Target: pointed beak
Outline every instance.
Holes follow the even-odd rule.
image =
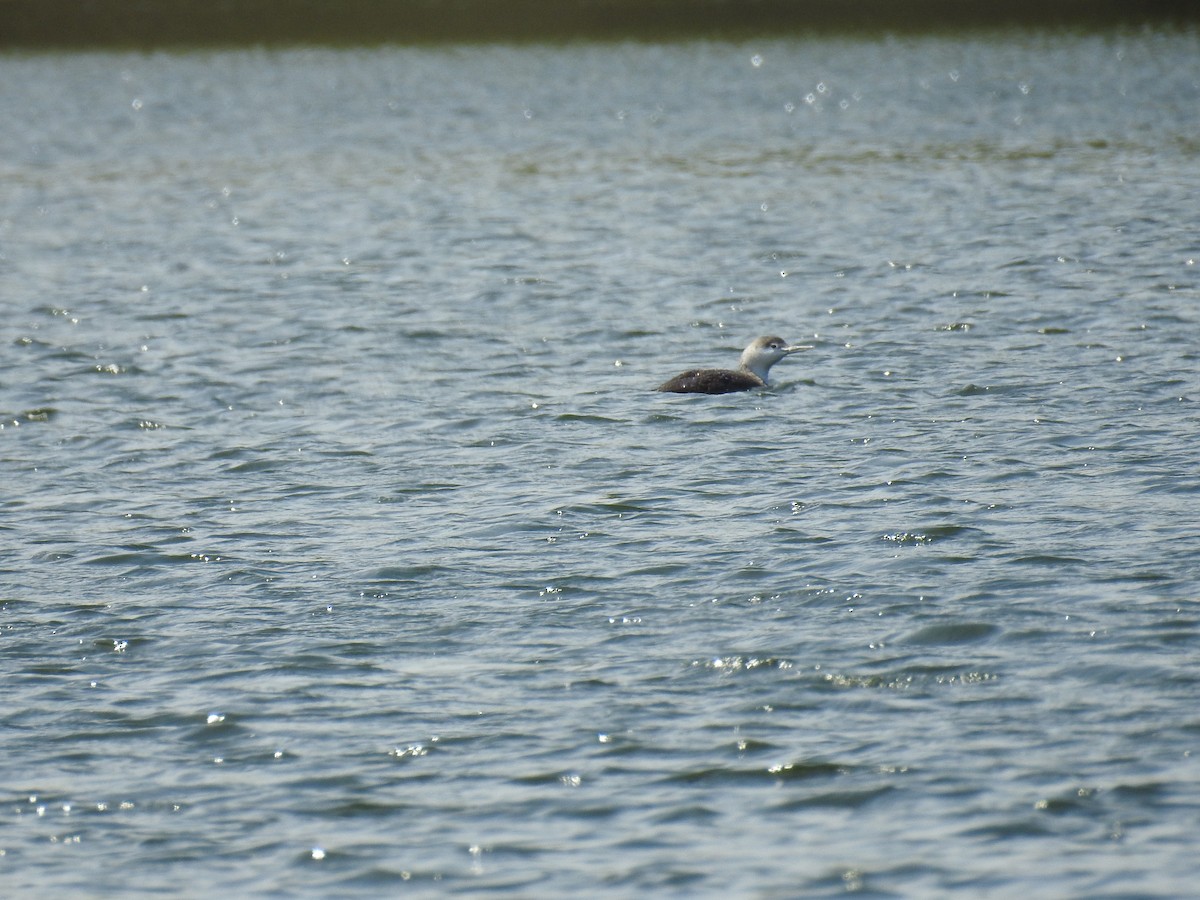
[[[784,351],[788,354],[794,353],[796,352],[814,349],[814,345],[795,345],[784,348]]]

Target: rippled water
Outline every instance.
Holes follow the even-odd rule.
[[[0,645],[6,701],[0,714],[0,875],[6,895],[377,896],[393,893],[647,896],[1169,896],[1193,891],[1200,796],[1200,558],[1197,352],[1200,338],[1200,40],[1194,32],[905,39],[0,57],[0,537]],[[817,345],[775,367],[770,390],[717,397],[658,395],[649,389],[689,365],[727,365],[760,332]]]

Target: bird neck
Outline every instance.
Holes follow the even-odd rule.
[[[741,371],[756,378],[763,384],[767,384],[767,377],[770,364],[765,364],[761,363],[755,364],[751,361],[747,361],[743,360],[740,366]]]

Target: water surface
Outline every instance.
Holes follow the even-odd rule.
[[[8,895],[375,896],[386,893],[647,896],[1182,896],[1195,885],[1200,549],[1196,385],[1200,47],[1193,31],[1087,34],[1020,32],[964,37],[4,56],[0,61],[0,194],[0,650],[5,682],[0,873]],[[717,397],[657,395],[650,388],[690,365],[727,365],[760,332],[817,345],[777,366],[768,391]]]

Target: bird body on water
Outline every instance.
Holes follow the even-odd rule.
[[[774,364],[788,355],[802,350],[813,349],[810,345],[790,345],[778,336],[763,336],[755,339],[743,351],[738,369],[697,369],[684,372],[667,381],[656,389],[662,392],[720,394],[760,388],[768,385],[768,372]]]

